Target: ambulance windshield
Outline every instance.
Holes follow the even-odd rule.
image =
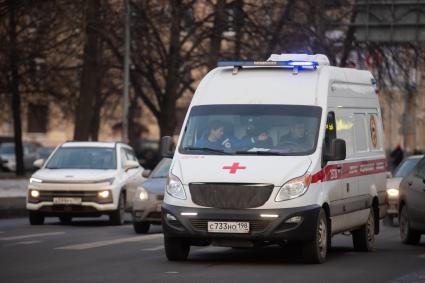
[[[191,109],[179,150],[182,154],[212,154],[249,155],[307,155],[314,152],[316,148],[321,118],[321,108],[316,106],[286,105],[241,105],[205,105],[195,106]]]

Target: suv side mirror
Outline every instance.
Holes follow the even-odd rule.
[[[140,165],[137,161],[131,160],[126,160],[123,167],[124,167],[124,170],[127,171],[131,169],[134,169],[140,167]]]
[[[34,167],[39,169],[43,166],[44,162],[44,159],[38,159],[34,161],[33,164]]]
[[[173,158],[174,153],[173,153],[172,149],[172,145],[173,141],[171,136],[163,136],[161,140],[161,156],[165,158]]]
[[[334,139],[332,142],[330,152],[325,153],[324,157],[325,161],[335,161],[344,160],[346,157],[346,144],[344,140],[342,139]]]
[[[142,173],[142,177],[147,178],[149,177],[152,171],[148,169],[145,169]]]

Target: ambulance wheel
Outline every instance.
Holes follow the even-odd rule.
[[[416,245],[420,242],[421,234],[417,231],[410,228],[410,225],[406,205],[405,205],[401,208],[400,217],[399,215],[400,229],[400,236],[403,244],[412,245]]]
[[[30,225],[43,225],[44,223],[45,218],[44,215],[41,214],[36,212],[30,211],[29,214],[29,219]]]
[[[358,229],[353,231],[352,233],[354,249],[358,251],[366,252],[373,251],[374,247],[375,237],[375,218],[374,213],[372,208],[371,207],[370,211],[366,224],[365,224]]]
[[[164,244],[166,256],[169,261],[186,261],[189,254],[190,249],[190,245],[185,241],[183,239],[175,238],[164,237]]]
[[[133,222],[133,227],[135,232],[139,234],[143,234],[148,233],[150,227],[150,223],[148,222]]]
[[[319,264],[325,262],[327,254],[329,237],[328,236],[328,222],[325,211],[321,209],[318,216],[313,239],[312,241],[305,244],[302,249],[304,261],[307,263],[312,263]]]

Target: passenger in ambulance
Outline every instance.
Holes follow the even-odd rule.
[[[248,150],[252,148],[258,148],[269,149],[273,148],[273,141],[268,132],[268,128],[260,123],[256,123],[258,124],[248,125],[245,136],[241,138],[238,144],[241,151],[243,149]]]

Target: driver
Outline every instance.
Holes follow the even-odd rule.
[[[291,124],[289,133],[286,135],[282,136],[279,140],[278,146],[282,147],[283,148],[289,146],[297,146],[297,148],[301,148],[306,149],[309,147],[308,143],[308,139],[306,135],[305,125],[303,121],[298,120]]]
[[[220,149],[230,149],[231,147],[231,139],[229,138],[224,138],[224,131],[225,125],[223,122],[215,120],[210,123],[209,132],[198,140],[195,145],[195,146],[201,148]]]

